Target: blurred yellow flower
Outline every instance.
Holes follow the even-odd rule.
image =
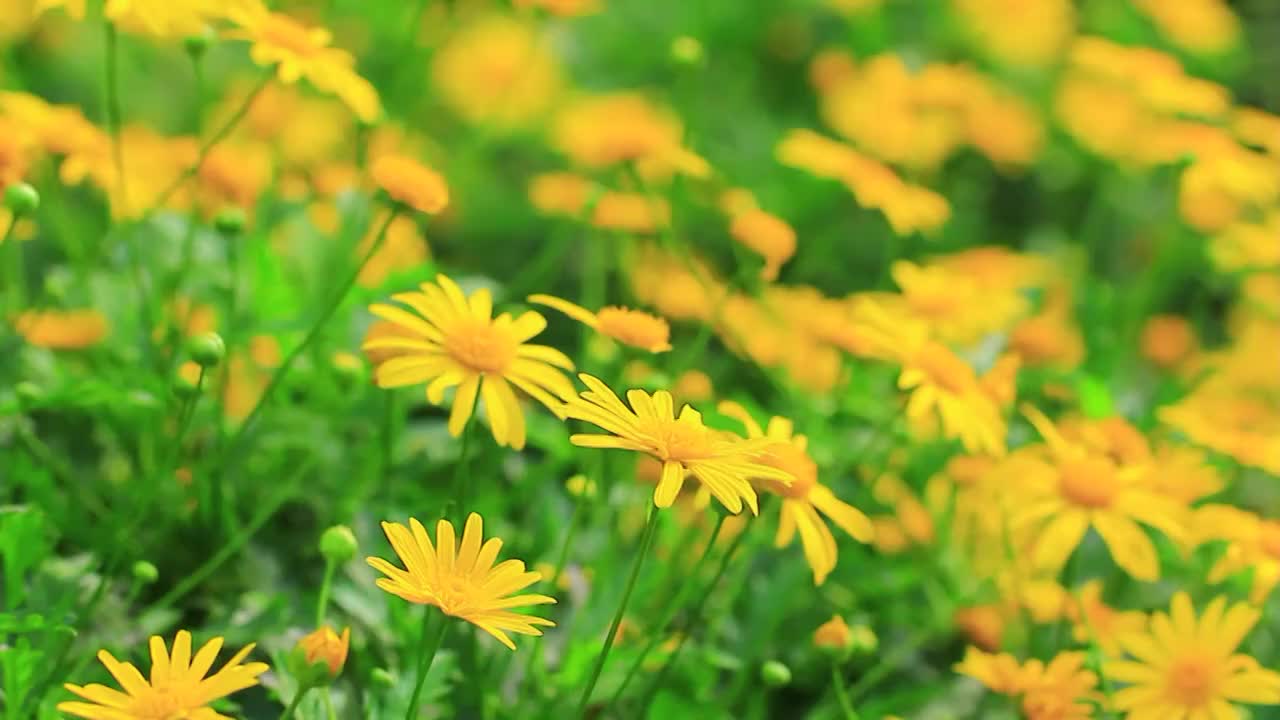
[[[292,84],[304,78],[322,92],[334,95],[344,102],[359,119],[366,123],[373,123],[381,113],[377,92],[369,82],[355,72],[353,55],[344,50],[328,46],[333,38],[327,29],[308,27],[285,14],[270,12],[260,5],[252,5],[226,13],[241,29],[229,32],[229,37],[247,40],[252,43],[250,54],[256,65],[272,67],[280,82]]]
[[[149,644],[152,665],[149,682],[132,663],[119,661],[104,649],[99,651],[98,658],[120,685],[124,693],[99,684],[83,686],[65,684],[66,689],[91,702],[62,702],[57,705],[58,711],[89,720],[169,720],[176,717],[188,717],[203,720],[222,720],[227,717],[208,707],[214,701],[258,684],[257,677],[268,670],[267,664],[259,662],[242,663],[255,646],[250,644],[241,649],[215,673],[206,677],[223,645],[223,637],[213,638],[192,655],[192,636],[187,630],[179,630],[170,651],[160,636],[151,636]]]
[[[486,124],[503,129],[523,126],[540,117],[550,108],[562,85],[560,68],[547,40],[539,35],[533,26],[513,18],[500,15],[489,15],[463,25],[442,44],[432,59],[431,76],[443,102],[463,119],[472,124]]]
[[[1159,577],[1160,567],[1155,547],[1138,522],[1154,526],[1176,541],[1185,536],[1185,509],[1171,498],[1159,494],[1137,482],[1143,469],[1140,465],[1122,465],[1078,442],[1069,441],[1048,418],[1028,405],[1023,411],[1045,442],[1045,456],[1025,464],[1022,480],[1028,496],[1023,506],[1015,510],[1012,522],[1015,532],[1038,530],[1032,552],[1035,564],[1047,570],[1060,571],[1091,526],[1097,531],[1119,567],[1136,579],[1151,581]]]
[[[406,335],[390,335],[365,340],[363,350],[396,350],[398,355],[381,361],[375,369],[375,381],[382,388],[399,387],[427,382],[426,399],[437,405],[443,402],[446,389],[457,386],[448,423],[449,432],[455,437],[460,436],[477,404],[478,395],[483,399],[494,439],[499,445],[522,449],[525,443],[525,419],[512,385],[524,391],[559,416],[562,402],[575,396],[573,386],[561,370],[573,370],[573,362],[557,349],[526,342],[545,328],[545,318],[532,310],[514,318],[507,312],[492,318],[492,300],[488,289],[479,289],[467,297],[449,277],[437,275],[435,282],[421,283],[419,292],[397,293],[391,298],[413,309],[413,313],[392,305],[376,304],[369,307],[371,313],[407,331]]]
[[[1197,543],[1204,543],[1219,540],[1228,541],[1225,550],[1207,576],[1208,583],[1219,583],[1238,573],[1251,571],[1250,603],[1263,604],[1280,581],[1280,521],[1262,517],[1229,505],[1211,504],[1196,508],[1193,522]]]
[[[1091,720],[1095,715],[1094,704],[1102,699],[1096,689],[1099,676],[1084,667],[1088,656],[1082,652],[1059,652],[1047,664],[1035,658],[1021,664],[1010,654],[993,655],[969,646],[962,662],[954,667],[957,672],[973,677],[995,692],[1013,697],[1022,696],[1020,706],[1027,720]]]
[[[786,485],[761,478],[758,482],[764,489],[781,497],[782,501],[775,547],[784,547],[792,542],[798,529],[805,557],[812,571],[815,585],[820,586],[837,565],[838,555],[836,540],[818,512],[827,517],[850,536],[862,543],[870,543],[875,533],[870,519],[856,508],[842,501],[827,487],[819,482],[817,465],[807,453],[807,436],[794,433],[791,420],[777,416],[770,418],[766,429],[761,427],[741,405],[726,401],[719,404],[718,411],[743,423],[749,439],[769,441],[773,443],[755,458],[757,462],[786,472],[793,480]]]
[[[340,636],[333,628],[326,625],[301,638],[298,643],[307,664],[325,663],[331,677],[336,677],[342,670],[348,654],[350,639],[350,628],[345,628]]]
[[[834,650],[844,650],[852,646],[852,635],[849,627],[843,617],[834,614],[831,619],[825,622],[816,629],[813,635],[813,643],[815,647]]]
[[[1240,23],[1230,6],[1221,0],[1134,0],[1134,6],[1151,18],[1161,32],[1179,47],[1197,53],[1218,53],[1228,50],[1238,44],[1241,34]]]
[[[670,210],[667,199],[633,192],[624,192],[604,189],[581,175],[565,172],[551,172],[537,175],[529,183],[529,198],[534,207],[547,214],[588,221],[597,228],[636,233],[651,233],[670,224]],[[590,217],[583,217],[588,208],[592,211]]]
[[[1228,718],[1239,715],[1231,703],[1280,704],[1280,673],[1263,668],[1254,658],[1234,651],[1261,618],[1260,611],[1242,602],[1228,606],[1226,597],[1215,598],[1198,618],[1188,593],[1180,591],[1173,596],[1169,613],[1153,612],[1148,631],[1121,635],[1119,643],[1133,659],[1107,661],[1102,669],[1108,679],[1129,685],[1113,693],[1112,704],[1130,720],[1150,717],[1186,719],[1200,717]]]
[[[62,350],[83,349],[97,344],[106,337],[109,327],[106,317],[97,310],[86,309],[82,310],[32,310],[21,313],[14,322],[14,328],[29,344],[39,347]]]
[[[383,190],[395,201],[423,213],[433,215],[442,212],[449,203],[449,189],[445,180],[439,173],[411,158],[397,155],[383,155],[375,161],[370,171],[375,184]]]
[[[1075,7],[1071,0],[952,0],[952,6],[973,38],[972,46],[980,52],[1004,64],[1017,66],[1046,67],[1061,57],[1075,32],[1076,16]]]
[[[756,208],[737,214],[732,218],[729,230],[731,236],[744,246],[763,257],[765,262],[762,272],[762,278],[767,281],[776,280],[781,266],[793,256],[796,250],[796,233],[783,219]]]
[[[543,294],[536,294],[528,297],[529,302],[553,308],[606,336],[627,345],[656,353],[670,350],[669,336],[670,330],[666,320],[645,312],[616,306],[608,306],[595,313],[563,299]]]
[[[1177,315],[1156,315],[1147,319],[1141,332],[1140,347],[1142,355],[1158,367],[1168,369],[1173,368],[1189,358],[1195,352],[1198,342],[1194,330],[1186,319]]]
[[[552,130],[552,144],[578,165],[588,168],[599,168],[629,162],[637,163],[643,176],[653,179],[663,179],[675,171],[701,178],[709,172],[706,162],[682,147],[683,126],[673,112],[655,105],[640,93],[621,92],[577,98],[565,105],[557,115]]]
[[[378,587],[411,603],[435,605],[444,614],[461,619],[488,633],[510,649],[516,649],[507,632],[535,636],[543,635],[539,627],[555,627],[555,622],[542,618],[513,612],[508,608],[555,603],[555,598],[538,594],[511,595],[542,579],[538,572],[526,572],[524,561],[511,559],[494,565],[503,543],[499,538],[483,539],[483,521],[479,514],[469,513],[460,543],[456,539],[454,526],[446,520],[438,520],[434,545],[420,521],[410,518],[408,527],[399,523],[383,522],[382,527],[393,549],[406,569],[400,569],[382,558],[368,557],[368,564],[386,576],[376,580]]]
[[[600,379],[581,373],[579,378],[590,388],[567,402],[564,412],[567,417],[582,420],[598,426],[610,434],[574,434],[570,441],[579,447],[622,449],[647,454],[662,462],[661,477],[653,495],[654,504],[660,508],[671,507],[684,485],[687,474],[692,474],[726,509],[735,514],[741,512],[744,500],[754,515],[758,513],[757,496],[749,481],[767,479],[790,485],[794,478],[789,472],[762,463],[757,456],[768,451],[774,441],[765,439],[745,440],[705,427],[699,412],[686,404],[676,416],[670,392],[660,390],[652,395],[638,388],[627,392],[630,409]]]
[[[216,0],[106,0],[103,11],[104,16],[122,29],[130,32],[147,34],[162,38],[173,38],[189,36],[203,32],[209,22],[223,15],[222,3]],[[257,4],[248,0],[234,0],[227,4],[247,7]],[[83,16],[83,7],[78,10]]]

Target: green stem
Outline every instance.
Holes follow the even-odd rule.
[[[337,720],[336,712],[333,705],[330,688],[325,686],[324,690],[323,701],[327,720]]]
[[[581,696],[575,716],[580,719],[585,718],[588,704],[592,693],[598,681],[615,639],[631,595],[636,585],[643,563],[654,537],[659,518],[658,507],[650,505],[649,516],[641,541],[641,545],[636,555],[621,599],[604,642],[593,669],[590,679]]]
[[[21,216],[15,212],[12,216],[9,224],[0,243],[0,248],[6,256],[7,285],[10,291],[6,293],[6,300],[10,310],[15,311],[21,309],[24,303],[25,287],[22,266],[22,254],[14,235],[15,229]]]
[[[468,463],[473,428],[475,424],[480,393],[484,380],[481,376],[480,385],[473,399],[468,418],[461,435],[461,445],[458,459],[455,466],[453,482],[454,495],[450,502],[446,504],[445,518],[449,518],[455,509],[459,515],[457,519],[460,523],[465,520],[467,511],[469,478]]]
[[[833,661],[831,666],[832,680],[832,684],[838,700],[846,720],[859,720],[859,716],[852,703],[844,686],[844,681],[837,663]]]
[[[267,86],[275,74],[275,68],[271,67],[232,116],[199,147],[195,161],[185,171],[160,193],[152,205],[152,209],[162,207],[184,185],[196,175],[210,152],[218,144],[235,128],[248,112],[256,99]]]
[[[578,526],[581,514],[586,504],[581,495],[575,498],[575,502],[558,555],[551,580],[551,587],[557,587],[566,564],[569,551]],[[540,636],[535,638],[534,647],[528,652],[524,668],[519,681],[522,687],[530,679],[534,666],[541,662],[543,645]]]
[[[693,581],[699,577],[703,568],[713,551],[715,543],[728,516],[723,513],[718,513],[716,522],[701,555],[688,575],[680,590],[675,596],[675,600],[667,604],[667,611],[657,625],[653,626],[649,640],[640,653],[633,661],[620,685],[614,694],[609,704],[618,702],[648,656],[663,639],[663,634],[688,599],[694,586]],[[660,593],[658,597],[663,597],[666,593]],[[686,546],[682,543],[680,547]]]
[[[393,209],[387,216],[368,252],[345,279],[339,289],[330,300],[302,341],[287,356],[272,376],[257,402],[219,454],[217,466],[226,467],[221,462],[232,450],[236,449],[253,422],[265,407],[275,391],[303,352],[317,340],[324,327],[340,306],[362,270],[370,259],[381,247],[386,237],[388,229],[398,213],[398,209]]]
[[[326,564],[317,602],[316,617],[315,626],[318,628],[323,627],[325,620],[331,586],[337,564],[333,560],[326,558]]]
[[[310,689],[309,687],[300,687],[282,713],[279,717],[279,720],[287,720],[293,716],[298,706],[303,698]]]
[[[416,680],[406,715],[406,720],[415,720],[418,716],[418,710],[421,693],[429,669],[435,656],[441,645],[449,625],[449,620],[448,616],[441,615],[438,628],[433,637],[429,631],[431,614],[428,610],[424,615]]]
[[[689,616],[689,628],[697,627],[702,621],[703,612],[707,602],[717,587],[721,579],[727,570],[732,559],[749,533],[745,530],[737,535],[722,557],[715,574],[699,598],[695,607]],[[692,632],[688,630],[681,635],[676,646],[668,656],[647,689],[642,699],[637,717],[644,718],[658,691],[663,685],[666,676],[675,663]]]
[[[120,136],[122,121],[118,76],[118,33],[111,21],[104,22],[105,34],[105,59],[104,66],[106,97],[106,119],[112,142],[112,158],[115,166],[119,197],[123,208],[128,208],[122,141]]]

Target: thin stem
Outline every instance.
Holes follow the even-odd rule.
[[[618,702],[648,656],[663,639],[663,634],[688,599],[694,586],[693,581],[697,579],[710,556],[726,519],[727,514],[719,513],[717,519],[703,551],[673,601],[667,604],[667,611],[657,625],[653,626],[649,640],[640,653],[633,661],[620,685],[610,700],[610,704]]]
[[[264,408],[276,389],[305,350],[316,341],[327,322],[337,310],[366,264],[381,247],[386,237],[388,229],[398,213],[398,209],[393,209],[386,218],[368,252],[347,277],[321,313],[303,340],[292,350],[272,376],[257,402],[242,422],[236,432],[218,455],[218,465],[222,465],[221,460],[237,447],[251,425]]]
[[[319,628],[324,625],[331,586],[337,564],[333,560],[326,558],[326,564],[317,602],[316,617],[315,627]]]
[[[323,701],[327,720],[336,720],[337,718],[332,699],[330,689],[329,687],[324,687]]]
[[[152,208],[161,207],[185,184],[198,173],[200,168],[210,152],[219,143],[235,128],[248,112],[256,99],[267,86],[275,74],[275,68],[270,67],[242,104],[230,118],[210,136],[198,150],[196,159],[185,171],[157,196]]]
[[[449,517],[455,509],[459,513],[459,522],[465,518],[468,499],[469,474],[468,469],[469,452],[480,394],[480,387],[478,387],[470,409],[469,415],[462,432],[460,452],[455,467],[453,482],[454,495],[450,502],[454,507],[446,506],[445,516]],[[482,376],[479,382],[482,387],[484,380]]]
[[[729,566],[730,562],[749,533],[744,530],[737,535],[722,557],[715,574],[703,593],[699,596],[697,604],[689,616],[689,626],[693,627],[702,622],[702,615],[707,602],[715,590]],[[690,630],[686,631],[681,636],[676,646],[668,656],[644,694],[637,717],[646,717],[648,709],[664,681],[667,674],[673,666],[691,634]]]
[[[637,553],[621,599],[601,650],[593,669],[592,674],[581,696],[575,716],[580,719],[585,717],[588,704],[595,686],[598,681],[615,639],[631,595],[634,589],[645,558],[654,537],[659,518],[657,506],[650,505],[649,516],[641,541],[641,545]]]
[[[0,244],[0,248],[6,256],[6,268],[8,275],[6,283],[9,288],[6,298],[11,310],[20,309],[24,303],[23,298],[25,281],[23,275],[21,250],[14,236],[15,229],[21,216],[15,212],[12,216]]]
[[[575,498],[575,502],[556,561],[550,587],[557,587],[566,564],[569,551],[578,526],[580,517],[586,504],[581,494]],[[542,636],[535,638],[534,647],[528,652],[524,669],[520,677],[520,682],[522,686],[530,679],[534,666],[539,663],[542,657]]]
[[[171,474],[180,465],[182,457],[181,447],[190,426],[190,422],[194,415],[196,406],[203,388],[207,372],[206,367],[201,364],[194,394],[185,398],[179,415],[179,423],[174,436],[170,460],[164,465],[166,473]]]
[[[105,36],[105,52],[104,73],[106,96],[106,119],[112,142],[112,157],[116,172],[117,187],[122,208],[128,208],[122,141],[120,135],[122,118],[118,78],[118,32],[110,20],[104,20]]]
[[[844,680],[837,664],[834,660],[831,665],[832,683],[835,692],[839,703],[845,716],[846,720],[859,720],[859,716],[854,708],[846,690],[844,686]]]
[[[292,717],[301,701],[306,694],[311,688],[309,687],[300,687],[282,713],[279,717],[279,720],[286,720]]]
[[[406,720],[415,720],[418,716],[418,710],[421,693],[428,671],[448,629],[449,617],[441,615],[439,623],[439,628],[432,637],[429,629],[431,612],[424,612],[423,624],[416,680],[406,715]]]

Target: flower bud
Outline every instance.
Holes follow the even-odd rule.
[[[761,666],[760,675],[762,681],[767,686],[773,688],[783,687],[787,685],[791,682],[792,676],[790,669],[780,661],[774,660],[768,660]]]
[[[156,566],[150,562],[146,561],[136,561],[132,567],[132,574],[134,578],[138,583],[146,585],[154,583],[158,580],[158,570]]]
[[[374,685],[384,688],[392,688],[397,684],[397,680],[394,674],[383,668],[374,668],[369,676]]]
[[[846,657],[851,651],[853,640],[850,629],[843,618],[836,615],[816,629],[813,636],[813,642],[816,647],[838,658]]]
[[[673,39],[670,48],[670,56],[676,63],[684,65],[698,65],[703,61],[704,51],[702,44],[694,37],[683,35]]]
[[[211,28],[205,26],[197,33],[184,38],[183,43],[184,49],[191,58],[198,60],[204,56],[216,40],[217,36]]]
[[[565,486],[569,494],[577,498],[585,498],[587,499],[595,497],[597,489],[596,484],[584,475],[580,474],[576,474],[567,480]]]
[[[305,687],[327,684],[341,673],[348,653],[350,640],[350,629],[346,627],[340,635],[329,626],[324,626],[300,639],[290,656],[291,668],[301,684]]]
[[[194,397],[199,391],[200,378],[202,371],[199,365],[194,362],[186,362],[180,367],[173,380],[174,392],[181,397],[186,398]]]
[[[216,366],[224,359],[226,352],[225,344],[220,335],[214,332],[206,332],[191,337],[187,342],[187,350],[192,359],[199,365],[206,368]]]
[[[357,541],[351,529],[344,525],[334,525],[323,532],[320,541],[320,551],[327,561],[336,564],[345,563],[355,556],[358,546]]]
[[[30,215],[38,209],[40,202],[39,194],[30,184],[18,182],[7,187],[4,192],[4,206],[13,212],[15,216]]]
[[[878,651],[878,638],[874,631],[869,626],[860,624],[851,628],[851,646],[854,652],[862,654],[870,654]]]
[[[216,231],[225,236],[233,236],[241,233],[247,223],[247,219],[243,210],[239,207],[231,206],[220,210],[212,221]]]

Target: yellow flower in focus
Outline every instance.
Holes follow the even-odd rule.
[[[323,663],[327,666],[330,677],[336,677],[342,670],[348,654],[350,638],[350,628],[345,628],[340,636],[334,629],[327,625],[316,630],[299,640],[298,645],[307,664],[314,664]]]
[[[1180,48],[1199,53],[1219,53],[1230,49],[1239,43],[1241,32],[1239,20],[1229,6],[1221,0],[1134,0],[1134,6],[1151,18],[1161,32]]]
[[[267,664],[259,662],[242,663],[255,646],[250,644],[241,649],[216,672],[206,677],[223,645],[223,637],[214,637],[192,655],[192,636],[187,630],[179,630],[169,651],[160,636],[151,636],[149,643],[152,664],[149,682],[132,663],[119,661],[105,650],[100,650],[97,657],[119,684],[124,693],[99,684],[83,686],[65,684],[66,689],[90,702],[69,701],[57,704],[58,711],[89,720],[171,720],[176,717],[203,720],[228,720],[208,706],[214,701],[258,684],[257,677],[268,670]]]
[[[813,573],[815,585],[820,586],[836,566],[838,558],[837,544],[819,511],[852,537],[862,543],[870,543],[875,533],[870,519],[859,510],[841,500],[827,487],[819,482],[817,465],[807,453],[807,436],[795,434],[791,420],[777,416],[770,418],[766,429],[762,428],[740,404],[722,401],[717,408],[720,412],[743,423],[749,439],[773,443],[754,459],[760,463],[785,472],[793,479],[788,485],[765,480],[759,481],[764,489],[782,498],[778,529],[775,539],[775,547],[784,547],[792,542],[798,529],[805,557]]]
[[[241,28],[228,34],[232,37],[252,42],[250,56],[257,65],[275,67],[275,74],[284,84],[292,84],[303,78],[320,91],[338,97],[363,122],[372,123],[379,118],[381,110],[377,92],[369,82],[356,73],[354,57],[345,50],[329,47],[332,35],[323,28],[306,26],[285,14],[269,12],[265,7],[254,4],[249,7],[228,12],[228,16]]]
[[[372,305],[369,312],[396,325],[404,334],[387,335],[366,340],[363,350],[395,350],[398,354],[379,363],[374,371],[378,387],[388,388],[427,383],[426,396],[431,403],[441,405],[447,388],[458,386],[447,425],[452,436],[459,437],[481,397],[484,402],[493,436],[498,445],[522,449],[525,443],[525,420],[513,384],[559,416],[562,402],[575,396],[573,386],[561,370],[573,370],[573,362],[557,349],[526,342],[545,329],[545,318],[531,310],[515,318],[506,312],[492,318],[492,300],[488,289],[479,289],[467,297],[451,279],[439,274],[433,283],[421,283],[419,292],[396,293],[391,298],[411,308],[414,313],[385,303]]]
[[[1005,64],[1017,66],[1047,67],[1062,55],[1075,33],[1076,15],[1074,4],[1069,0],[952,0],[951,4],[973,37],[973,48]]]
[[[757,497],[749,480],[775,480],[782,484],[790,484],[794,478],[789,472],[765,464],[757,458],[775,443],[767,439],[744,440],[714,431],[704,425],[701,414],[686,404],[676,416],[670,392],[658,391],[652,395],[636,388],[627,392],[630,409],[600,379],[581,373],[579,378],[590,388],[566,403],[564,413],[567,417],[582,420],[598,426],[610,434],[574,434],[569,440],[578,447],[621,449],[647,454],[662,462],[661,476],[652,498],[658,508],[671,507],[683,487],[687,474],[693,475],[722,505],[734,514],[741,512],[744,500],[754,515],[758,513]]]
[[[1260,611],[1244,603],[1228,606],[1226,597],[1215,598],[1198,618],[1188,593],[1180,591],[1173,596],[1169,613],[1158,612],[1151,615],[1148,631],[1120,635],[1120,644],[1133,659],[1111,661],[1104,664],[1103,671],[1108,678],[1129,685],[1114,693],[1112,700],[1115,709],[1124,712],[1127,720],[1158,717],[1180,720],[1202,717],[1225,718],[1239,716],[1231,703],[1280,704],[1280,673],[1261,667],[1253,657],[1234,652],[1260,618]]]
[[[430,258],[430,250],[413,217],[398,216],[391,221],[382,245],[361,270],[356,282],[362,287],[373,288],[381,286],[392,273],[420,266]],[[368,232],[356,249],[356,257],[363,258],[376,240],[377,228],[381,227],[381,221],[372,224]]]
[[[465,25],[445,40],[432,59],[431,76],[443,102],[470,124],[486,124],[505,129],[520,127],[543,115],[551,106],[562,85],[560,68],[546,40],[538,35],[533,27],[516,19],[499,15],[490,15]]]
[[[57,350],[79,350],[98,344],[108,334],[108,323],[103,314],[96,310],[33,310],[21,313],[14,322],[14,328],[30,345]]]
[[[762,278],[767,281],[776,280],[781,266],[794,255],[796,248],[796,233],[783,219],[758,209],[740,213],[733,217],[729,231],[732,237],[746,247],[764,258],[765,264],[762,270]]]
[[[656,353],[670,350],[669,336],[670,332],[667,322],[661,318],[642,311],[615,306],[608,306],[595,313],[568,301],[548,295],[536,294],[527,298],[529,302],[553,308],[606,336],[627,345]]]
[[[480,515],[471,512],[467,519],[460,543],[456,539],[454,525],[443,519],[437,523],[434,545],[420,521],[410,518],[408,527],[399,523],[383,522],[382,527],[393,549],[406,568],[400,569],[379,557],[368,557],[368,564],[386,576],[376,580],[378,587],[411,603],[433,605],[446,615],[461,619],[488,633],[513,651],[515,646],[507,632],[541,637],[539,626],[554,627],[556,623],[543,618],[513,612],[508,608],[555,603],[555,598],[538,594],[511,595],[542,579],[538,572],[526,572],[524,561],[510,559],[494,565],[503,542],[497,538],[483,539],[483,522]]]
[[[1032,532],[1031,528],[1038,528],[1032,552],[1035,565],[1054,572],[1060,570],[1091,527],[1097,531],[1119,567],[1134,578],[1149,581],[1159,578],[1160,567],[1155,547],[1138,522],[1156,527],[1175,541],[1184,537],[1185,507],[1137,482],[1144,470],[1141,465],[1121,465],[1111,458],[1067,439],[1052,422],[1036,409],[1029,406],[1023,410],[1045,441],[1045,457],[1027,464],[1022,481],[1029,495],[1023,507],[1016,509],[1012,522],[1015,532]]]
[[[422,213],[433,215],[440,213],[449,204],[449,188],[444,178],[436,171],[410,158],[396,155],[384,155],[375,161],[370,171],[374,182],[394,200]]]

